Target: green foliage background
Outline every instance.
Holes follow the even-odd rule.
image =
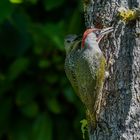
[[[65,54],[63,42],[64,36],[71,33],[81,34],[84,26],[82,8],[82,4],[80,0],[7,0],[0,0],[0,73],[0,140],[73,140],[82,139],[82,134],[80,128],[80,120],[84,118],[84,111],[81,103],[74,93],[69,82],[66,77],[64,70],[64,64]]]

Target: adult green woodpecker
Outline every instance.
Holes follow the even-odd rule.
[[[102,52],[99,47],[99,44],[101,40],[104,36],[105,35],[113,31],[113,30],[112,26],[108,28],[102,29],[98,29],[94,28],[88,29],[84,32],[82,39],[79,37],[75,35],[70,35],[66,37],[65,42],[66,57],[65,62],[65,70],[67,77],[69,80],[76,93],[84,104],[86,108],[87,118],[89,127],[95,129],[97,125],[97,122],[100,110],[100,105],[102,97],[102,90],[105,78],[105,74],[106,62],[105,58]]]

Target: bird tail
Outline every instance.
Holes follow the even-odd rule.
[[[86,113],[88,124],[88,129],[90,134],[93,133],[97,126],[97,122],[96,113],[92,113],[88,110],[87,109]]]

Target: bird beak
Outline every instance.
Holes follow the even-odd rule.
[[[113,27],[110,27],[106,28],[102,30],[101,29],[100,35],[104,35],[109,33],[113,31],[115,29]]]
[[[111,33],[109,32],[113,32],[114,28],[112,27],[107,27],[109,28],[102,29],[97,40],[98,44],[105,35]]]

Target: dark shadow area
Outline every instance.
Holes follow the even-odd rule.
[[[82,6],[81,1],[69,0],[67,1],[61,0],[0,0],[0,77],[0,140],[74,140],[79,140],[83,138],[80,129],[80,121],[85,117],[83,108],[79,100],[72,89],[70,84],[67,79],[64,70],[65,51],[64,48],[64,36],[72,33],[81,34],[84,27]]]

